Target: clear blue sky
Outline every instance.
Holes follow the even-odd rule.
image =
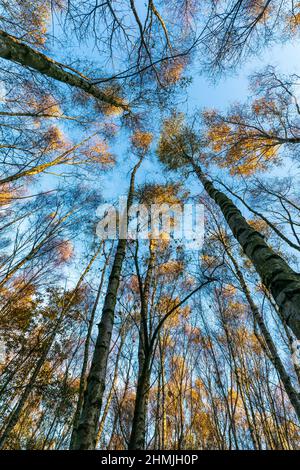
[[[276,66],[277,72],[287,74],[296,73],[300,74],[300,66],[299,62],[300,52],[300,41],[295,39],[285,44],[279,44],[262,50],[259,55],[243,64],[234,74],[230,73],[220,79],[217,83],[213,83],[204,75],[200,74],[201,68],[195,60],[188,74],[192,79],[192,83],[188,89],[186,102],[182,108],[187,113],[191,113],[195,110],[203,107],[225,109],[232,104],[238,101],[244,101],[249,97],[248,76],[254,72],[268,65]],[[106,175],[100,176],[99,185],[106,200],[113,196],[126,193],[127,189],[130,169],[135,162],[126,151],[127,139],[121,137],[113,147],[118,157],[118,164],[113,171]],[[83,44],[78,45],[75,39],[74,44],[68,43],[68,48],[55,48],[55,58],[66,63],[66,54],[70,58],[73,54],[77,59],[81,57],[86,60],[98,60],[101,56],[98,50],[94,47],[92,37]],[[163,176],[161,171],[154,157],[150,157],[143,164],[137,178],[138,182],[154,179],[160,180]],[[51,27],[56,37],[60,36],[61,30],[56,17]],[[144,3],[138,3],[139,13],[143,15]],[[118,64],[118,58],[114,57],[114,62]]]
[[[238,69],[236,73],[230,73],[220,79],[217,83],[213,83],[204,75],[200,75],[200,65],[195,61],[191,68],[192,72],[192,82],[187,91],[187,99],[182,107],[185,112],[191,113],[196,109],[207,107],[225,109],[235,102],[239,101],[243,102],[249,97],[248,76],[254,72],[268,65],[274,65],[278,72],[286,74],[295,73],[300,74],[300,66],[299,62],[300,52],[300,44],[298,40],[282,45],[275,45],[260,52],[259,56],[250,60]],[[99,189],[106,201],[115,200],[118,195],[127,194],[130,170],[136,161],[128,151],[127,138],[121,135],[117,140],[113,149],[117,156],[117,165],[112,171],[97,174],[95,184]],[[159,182],[164,180],[164,176],[154,154],[148,157],[138,172],[137,179],[138,184],[148,181],[155,181]],[[98,52],[87,44],[73,51],[76,57],[81,56],[86,59],[97,58]],[[55,186],[55,177],[46,175],[39,180],[39,186],[47,189]],[[55,51],[55,58],[65,62],[68,51],[62,49]],[[59,27],[55,25],[57,36]],[[194,190],[194,184],[189,187]],[[191,71],[187,71],[190,76]]]
[[[203,107],[225,109],[236,101],[244,101],[250,96],[248,85],[248,76],[258,70],[263,68],[268,65],[274,65],[279,73],[287,74],[298,73],[300,76],[300,44],[298,40],[293,43],[289,43],[284,45],[276,45],[263,51],[260,56],[250,60],[236,72],[221,78],[217,83],[213,83],[206,77],[200,74],[196,63],[193,67],[194,73],[192,77],[192,83],[188,90],[188,99],[183,108],[187,113],[191,113],[195,109]],[[121,193],[126,193],[128,182],[128,173],[129,166],[125,165],[126,171],[122,170],[125,166],[120,163],[128,159],[129,156],[123,156],[124,146],[120,143],[114,147],[116,151],[120,150],[119,155],[119,160],[120,164],[108,175],[103,180],[103,193],[105,198],[109,198],[111,194]],[[155,157],[150,157],[144,163],[137,177],[138,182],[148,181],[152,179],[162,180],[163,176],[161,170],[155,162]]]

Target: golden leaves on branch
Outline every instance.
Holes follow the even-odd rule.
[[[278,141],[275,135],[268,134],[245,124],[240,117],[235,115],[229,116],[224,119],[213,112],[202,114],[207,125],[206,137],[208,146],[215,154],[211,158],[217,165],[223,168],[229,168],[232,175],[250,175],[259,170],[265,170],[269,164],[278,162]],[[254,107],[256,113],[262,113],[266,102],[255,102]]]
[[[168,330],[165,330],[163,336],[163,348],[166,350],[173,348],[174,348],[175,343],[174,339],[171,334],[168,333]],[[158,350],[157,353],[158,354],[159,354]]]
[[[74,248],[72,243],[68,240],[62,240],[57,244],[56,249],[57,257],[56,264],[59,265],[67,262],[70,261],[74,254]]]
[[[227,304],[227,307],[225,312],[225,316],[230,319],[241,319],[245,313],[247,309],[246,305],[243,303],[237,300],[229,300]]]
[[[136,148],[136,149],[144,152],[148,151],[153,139],[153,137],[152,133],[139,130],[136,130],[131,138],[131,142],[134,148]]]
[[[236,287],[233,285],[228,283],[216,288],[214,292],[216,300],[221,298],[222,302],[222,314],[225,320],[234,321],[242,321],[245,317],[245,315],[248,310],[248,306],[246,305],[241,297],[237,295],[238,293]]]
[[[265,0],[247,0],[245,3],[244,7],[250,14],[255,20],[257,22],[263,22],[267,20],[270,16],[272,12],[273,8],[272,4],[267,5]]]
[[[186,156],[192,157],[196,154],[198,154],[201,147],[201,142],[199,136],[189,127],[185,123],[184,113],[173,113],[170,117],[164,120],[158,144],[157,151],[160,161],[166,165],[170,170],[177,170],[187,164]]]
[[[190,341],[193,343],[198,345],[202,343],[202,334],[200,328],[195,326],[189,325],[191,324],[186,324],[184,327],[185,336],[186,334],[189,338],[189,342]]]
[[[236,287],[230,284],[227,284],[223,287],[222,294],[225,298],[231,298],[235,295],[237,291]]]
[[[122,97],[122,89],[119,85],[113,84],[101,89],[101,93],[104,95],[102,99],[93,99],[91,95],[83,90],[79,89],[74,90],[73,95],[73,100],[75,104],[84,107],[91,105],[97,116],[97,120],[99,114],[105,117],[110,118],[116,118],[120,116],[124,113],[124,109],[130,108],[126,99]]]
[[[43,89],[36,83],[34,81],[26,80],[20,89],[17,88],[13,90],[13,93],[7,101],[11,108],[12,115],[15,112],[20,113],[32,118],[36,128],[41,127],[44,122],[41,118],[45,117],[48,118],[58,118],[63,116],[59,101],[51,94]]]
[[[197,411],[194,416],[194,423],[195,427],[198,431],[200,434],[202,439],[209,444],[209,440],[211,439],[215,432],[213,421],[213,419],[210,413],[209,412],[197,410]]]
[[[205,268],[210,268],[210,269],[214,268],[220,264],[220,262],[218,258],[216,256],[209,254],[204,253],[201,257],[202,266]]]
[[[179,169],[182,165],[182,159],[180,159],[180,154],[184,149],[184,142],[182,137],[184,121],[184,116],[181,112],[180,114],[175,114],[168,118],[164,120],[163,126],[158,145],[157,152],[160,159],[165,164],[172,169]]]
[[[36,287],[32,282],[27,282],[26,278],[22,276],[19,276],[13,279],[9,287],[5,287],[1,288],[1,300],[9,305],[9,314],[1,318],[1,324],[2,328],[24,329],[27,327],[31,320],[34,308],[36,304],[35,295],[36,291]]]
[[[168,277],[178,276],[179,274],[183,272],[184,266],[182,261],[174,260],[170,260],[166,262],[159,266],[158,270],[158,274]]]
[[[26,40],[29,43],[41,47],[45,44],[47,37],[47,31],[51,23],[51,15],[54,10],[63,10],[67,4],[67,0],[12,0],[7,11],[10,14],[12,22],[16,22],[16,26],[22,30],[22,39]]]
[[[187,59],[179,57],[181,58],[177,58],[163,62],[161,69],[161,81],[164,86],[175,85],[182,77],[186,64],[186,60]]]
[[[273,100],[267,99],[266,97],[262,97],[254,100],[252,104],[252,111],[257,115],[266,116],[269,114],[273,114],[278,112],[278,110],[276,104]]]
[[[109,151],[108,144],[103,140],[99,138],[96,138],[91,145],[85,147],[82,151],[86,158],[88,162],[101,164],[104,167],[112,167],[115,163],[115,156]]]
[[[169,183],[164,185],[152,183],[147,183],[137,190],[138,197],[140,202],[148,205],[153,204],[167,204],[169,205],[182,204],[183,200],[187,197],[188,193],[187,191],[181,192],[183,186],[179,183]]]
[[[99,112],[105,116],[110,117],[117,117],[123,114],[124,110],[124,107],[128,106],[128,102],[120,96],[122,91],[120,87],[116,85],[111,85],[101,90],[104,94],[108,100],[114,101],[114,104],[109,104],[111,103],[98,100],[94,102],[94,108],[96,112]],[[117,106],[115,103],[116,101],[121,106]]]
[[[242,348],[246,351],[247,349],[253,352],[258,355],[262,354],[262,349],[261,345],[256,337],[254,333],[248,330],[244,327],[239,327],[241,328],[236,329],[234,333],[235,338],[235,342]]]
[[[293,7],[292,11],[287,15],[286,22],[288,28],[292,33],[296,33],[300,26],[300,3],[296,3],[298,4],[294,4]]]
[[[139,293],[139,284],[137,275],[132,275],[128,284],[128,288],[134,292],[135,294]]]
[[[178,326],[183,318],[187,318],[191,314],[191,309],[188,305],[186,306],[182,306],[175,309],[165,322],[164,325],[166,329],[171,328]],[[163,295],[158,303],[157,309],[162,317],[170,311],[179,304],[180,300],[178,297],[174,298],[170,298],[168,295]]]
[[[256,219],[248,219],[248,223],[253,229],[262,234],[265,236],[267,236],[270,234],[270,230],[271,231],[269,226],[264,220],[258,219],[254,218]]]
[[[22,29],[24,29],[29,33],[26,37],[27,41],[34,44],[38,46],[44,45],[46,38],[47,29],[51,18],[51,3],[44,0],[15,0],[16,13],[18,17],[19,22],[22,26]]]
[[[12,188],[10,184],[9,183],[5,183],[5,184],[0,185],[0,207],[9,205],[12,201],[16,194],[16,190]]]
[[[190,275],[186,275],[184,279],[183,280],[180,285],[183,290],[186,291],[192,290],[195,286],[196,282],[194,277]]]
[[[26,104],[31,108],[32,111],[38,115],[40,114],[44,114],[48,116],[58,117],[62,115],[62,112],[58,103],[54,98],[54,97],[48,94],[42,94],[39,96],[35,95],[35,96],[28,99]]]
[[[46,151],[49,152],[57,150],[61,150],[65,149],[68,143],[66,137],[61,129],[57,126],[52,125],[48,128],[43,135],[43,139],[45,147],[46,147]]]

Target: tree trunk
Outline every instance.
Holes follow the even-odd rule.
[[[124,335],[122,331],[121,336],[121,338],[119,347],[115,362],[114,371],[112,382],[109,394],[107,398],[106,402],[100,422],[97,434],[97,445],[99,444],[104,428],[105,422],[108,414],[115,389],[117,382],[118,378],[119,366],[119,362],[124,341]]]
[[[84,349],[84,354],[82,367],[81,372],[79,388],[79,392],[76,409],[74,416],[73,426],[72,431],[70,443],[70,449],[72,449],[75,441],[76,441],[77,429],[78,428],[80,415],[83,403],[84,394],[86,383],[86,376],[88,364],[89,354],[89,350],[94,320],[97,308],[102,290],[106,269],[109,259],[107,256],[102,270],[101,277],[95,301],[94,302],[89,321],[87,334]],[[102,242],[100,246],[102,246]]]
[[[189,163],[193,166],[195,172],[208,194],[220,208],[234,236],[237,240],[245,253],[252,262],[256,270],[260,276],[264,285],[269,289],[289,327],[291,328],[297,338],[300,339],[300,275],[290,268],[286,262],[268,246],[261,234],[252,228],[232,201],[223,193],[215,188],[213,184],[206,177],[198,165],[192,159],[188,159]]]
[[[110,105],[122,108],[128,110],[128,106],[119,98],[100,90],[97,86],[93,85],[88,79],[78,72],[53,60],[42,53],[21,42],[19,39],[0,30],[0,57],[12,61],[41,73],[46,76],[50,77],[73,87],[76,87],[104,102]],[[70,71],[66,71],[67,67]]]
[[[122,267],[125,256],[127,241],[126,239],[119,239],[105,297],[101,320],[98,329],[98,333],[90,370],[87,380],[87,385],[84,396],[84,401],[77,433],[76,441],[73,445],[73,449],[95,449],[97,437],[98,423],[101,411],[103,396],[105,388],[106,371],[112,333],[114,322],[115,308]],[[135,175],[142,161],[142,156],[139,161],[135,166],[132,172],[131,177],[127,203],[127,211],[133,203]]]
[[[145,434],[146,420],[148,405],[148,397],[150,377],[150,373],[149,366],[152,354],[152,351],[149,350],[149,338],[147,322],[148,322],[148,303],[149,299],[151,282],[155,259],[155,246],[150,240],[149,249],[149,258],[144,287],[139,276],[139,280],[141,301],[141,306],[139,332],[139,362],[138,379],[135,402],[134,415],[128,449],[144,449],[145,445]]]
[[[226,252],[233,264],[242,289],[247,300],[254,317],[254,321],[257,322],[266,344],[269,353],[268,356],[276,369],[291,403],[299,420],[300,420],[300,404],[299,395],[294,388],[291,382],[291,379],[285,369],[272,338],[266,326],[263,318],[257,306],[253,300],[243,275],[236,261],[228,248],[225,247]]]
[[[150,356],[145,356],[142,370],[139,375],[138,380],[136,393],[136,397],[133,421],[132,422],[132,429],[129,442],[128,448],[129,450],[144,449],[145,445],[146,423],[146,416],[148,397],[150,377]]]
[[[98,249],[91,259],[81,275],[71,296],[67,304],[60,313],[50,337],[46,344],[38,361],[31,377],[29,381],[26,386],[17,406],[10,417],[8,422],[2,435],[0,439],[0,449],[4,446],[11,432],[17,423],[24,406],[34,386],[36,380],[41,370],[51,348],[57,333],[66,313],[70,307],[80,286],[86,275],[89,271],[99,253]]]

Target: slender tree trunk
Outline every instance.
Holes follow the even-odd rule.
[[[161,440],[160,435],[160,425],[161,417],[160,419],[161,398],[161,368],[159,368],[157,380],[157,384],[156,403],[155,415],[154,428],[154,449],[156,450],[161,448],[161,443],[160,445]]]
[[[161,370],[161,396],[162,394],[161,407],[162,411],[161,413],[162,417],[161,436],[161,448],[163,451],[166,447],[167,443],[167,426],[166,403],[166,391],[165,368],[165,351],[161,343],[161,338],[159,341],[160,356]]]
[[[49,162],[34,166],[26,170],[18,172],[1,180],[0,181],[0,185],[2,185],[16,181],[21,178],[32,176],[39,174],[43,172],[49,168],[53,166],[69,163],[71,159],[70,155],[93,137],[97,134],[95,133],[87,138],[86,138],[79,143],[75,145],[61,154],[53,160]]]
[[[57,322],[52,334],[50,338],[45,346],[41,355],[38,361],[31,377],[25,388],[23,393],[15,409],[11,415],[7,424],[1,436],[0,441],[0,448],[3,448],[11,432],[17,423],[18,421],[24,406],[29,396],[33,389],[36,379],[42,368],[52,345],[54,341],[56,334],[61,323],[61,318]]]
[[[188,159],[189,163],[193,166],[195,172],[208,194],[220,208],[234,236],[241,246],[244,252],[252,262],[263,283],[270,291],[285,319],[287,324],[292,330],[297,338],[300,339],[300,275],[290,268],[286,262],[268,246],[261,234],[252,228],[232,201],[223,193],[215,188],[213,184],[206,177],[198,165],[192,159]]]
[[[50,350],[55,339],[57,333],[64,319],[64,317],[70,307],[81,284],[84,278],[90,269],[93,263],[98,255],[98,250],[89,262],[87,266],[81,275],[73,292],[66,306],[62,310],[57,320],[50,337],[46,344],[30,378],[30,379],[26,386],[17,406],[11,415],[3,433],[0,439],[0,449],[4,446],[11,432],[17,423],[22,411],[25,404],[33,388],[36,380],[42,368]]]
[[[257,322],[266,344],[267,348],[268,356],[276,369],[291,403],[299,420],[300,420],[300,404],[299,395],[294,388],[291,382],[291,379],[285,369],[272,338],[266,326],[263,318],[257,306],[253,300],[243,275],[236,261],[228,248],[225,247],[226,252],[234,267],[242,289],[247,300],[254,317],[254,321]]]
[[[123,347],[124,339],[124,334],[122,333],[119,347],[115,362],[114,371],[112,382],[109,394],[106,401],[102,416],[100,422],[97,434],[97,445],[99,444],[103,431],[105,423],[110,407],[113,396],[113,395],[118,378],[119,366],[119,361],[121,356],[121,352]]]
[[[19,39],[0,30],[0,56],[4,59],[12,61],[41,73],[46,76],[64,83],[73,87],[76,87],[100,100],[113,106],[119,107],[128,110],[128,106],[119,98],[110,94],[100,90],[97,86],[93,85],[89,80],[78,72],[53,60],[42,53],[21,42]]]
[[[73,445],[73,449],[95,449],[97,437],[98,424],[101,411],[103,396],[105,388],[105,384],[107,364],[114,321],[116,300],[121,275],[122,267],[125,256],[127,241],[126,239],[119,239],[115,256],[109,280],[103,308],[101,320],[98,329],[98,333],[90,370],[87,380],[87,385],[84,396],[84,400],[79,424],[77,431],[77,438]],[[129,189],[127,203],[127,211],[133,203],[135,175],[142,161],[142,156],[139,161],[135,166],[132,172]]]
[[[279,317],[283,325],[286,337],[285,341],[290,351],[291,355],[295,352],[293,346],[295,339],[294,335],[293,334],[290,330],[286,323],[286,322],[281,312],[278,307],[274,302],[269,292],[267,290],[265,293],[272,307]],[[297,378],[299,386],[300,386],[300,364],[297,364],[297,362],[294,362],[293,365]]]
[[[121,429],[122,413],[123,405],[124,405],[130,385],[131,372],[132,360],[133,355],[131,350],[129,357],[129,359],[125,377],[124,385],[122,394],[119,400],[117,391],[115,395],[117,407],[113,407],[113,414],[114,414],[110,431],[110,438],[107,447],[108,450],[114,450],[113,446],[114,442],[114,439],[118,423],[119,421]]]
[[[138,379],[135,404],[134,415],[132,423],[132,429],[129,442],[128,449],[131,450],[140,449],[144,449],[145,445],[146,423],[146,414],[148,398],[149,387],[150,377],[150,358],[148,353],[144,358],[143,368],[139,375]]]
[[[72,449],[75,441],[76,441],[77,429],[78,428],[80,415],[83,403],[84,394],[86,383],[86,377],[88,365],[89,354],[89,350],[92,332],[95,316],[97,309],[104,281],[106,269],[109,261],[109,257],[107,257],[102,270],[101,277],[95,301],[94,302],[89,321],[88,326],[87,334],[84,349],[84,353],[82,367],[81,371],[79,388],[79,392],[76,409],[75,411],[72,431],[70,443],[70,449]],[[102,245],[102,243],[100,244],[99,251]]]
[[[139,331],[139,364],[138,379],[135,402],[134,414],[131,433],[128,448],[131,449],[144,449],[145,445],[145,434],[146,420],[148,405],[148,399],[150,376],[151,372],[149,368],[152,355],[149,349],[149,338],[147,322],[148,322],[148,306],[151,282],[155,259],[155,248],[152,242],[150,240],[149,249],[149,258],[147,270],[143,287],[139,277],[141,303],[141,307]]]

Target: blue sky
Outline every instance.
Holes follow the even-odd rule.
[[[185,112],[192,113],[195,109],[203,107],[225,109],[232,104],[238,101],[244,101],[251,97],[248,86],[249,85],[248,76],[268,65],[274,65],[279,73],[288,74],[298,73],[300,76],[300,64],[298,59],[300,56],[300,47],[299,40],[281,45],[276,45],[261,52],[259,56],[249,61],[235,73],[226,76],[219,79],[218,83],[212,83],[209,78],[199,73],[200,66],[194,64],[192,68],[194,72],[192,79],[192,83],[187,91],[187,100],[182,107]],[[126,193],[128,184],[129,170],[128,160],[131,154],[123,154],[125,147],[120,141],[114,146],[114,150],[118,153],[118,164],[116,168],[106,176],[101,178],[103,186],[103,194],[106,200],[113,194],[122,194]],[[143,164],[137,176],[137,182],[140,183],[154,179],[160,181],[164,178],[160,167],[155,160],[155,156],[149,156]],[[127,160],[127,165],[123,165],[125,160]],[[132,167],[135,161],[132,158]]]
[[[187,96],[182,108],[186,113],[191,113],[196,109],[200,109],[205,107],[223,109],[238,101],[242,102],[250,98],[248,76],[268,65],[274,65],[279,73],[289,74],[296,73],[300,74],[300,66],[298,58],[300,57],[300,43],[296,41],[270,47],[260,52],[259,56],[248,61],[235,72],[220,78],[217,83],[212,83],[207,76],[200,74],[200,68],[196,59],[188,74],[189,76],[192,70],[192,82],[187,91]],[[116,140],[113,150],[117,157],[117,164],[115,168],[107,173],[103,172],[90,173],[90,179],[102,195],[105,201],[115,202],[119,195],[126,195],[128,188],[130,172],[136,161],[128,148],[128,136],[123,133]],[[141,184],[145,182],[164,182],[166,177],[157,161],[155,153],[147,157],[138,172],[136,180],[137,184]],[[57,176],[45,175],[38,181],[39,190],[52,189],[57,183]],[[89,47],[81,47],[79,51],[76,47],[76,56],[81,55],[87,59],[97,56],[97,51]],[[197,194],[201,192],[198,181],[191,177],[188,181],[183,181],[193,194]],[[55,57],[62,60],[67,51],[60,50]],[[83,139],[80,134],[78,140]]]
[[[186,101],[182,106],[182,110],[188,114],[197,109],[206,107],[211,108],[225,109],[232,104],[238,101],[244,101],[249,97],[248,78],[252,73],[269,65],[274,65],[279,73],[289,74],[296,73],[300,74],[300,66],[299,62],[300,52],[300,44],[295,35],[294,40],[290,40],[285,44],[276,44],[261,50],[257,56],[248,60],[234,73],[228,73],[219,79],[217,83],[212,83],[206,75],[200,73],[201,67],[196,58],[187,74],[192,77],[192,82],[187,91]],[[117,166],[107,174],[99,175],[99,184],[105,200],[109,200],[113,194],[114,198],[120,194],[126,194],[128,185],[130,170],[134,166],[135,159],[128,153],[127,136],[122,135],[113,146],[113,150],[117,155]],[[55,58],[63,62],[70,61],[73,54],[77,58],[99,61],[101,55],[94,45],[92,37],[79,45],[76,40],[73,45],[68,42],[68,48],[55,48]],[[159,181],[164,179],[161,168],[157,163],[154,155],[147,158],[140,169],[137,178],[138,183],[155,179]],[[51,27],[56,37],[60,37],[61,31],[58,19],[54,17]],[[143,15],[144,7],[143,3],[138,2],[139,14]],[[114,57],[114,62],[118,64],[118,58]],[[70,57],[66,61],[66,54]]]
[[[207,77],[195,74],[193,77],[193,82],[188,91],[188,102],[189,110],[196,106],[205,107],[213,107],[224,108],[238,100],[245,100],[249,96],[248,83],[248,76],[258,70],[270,65],[275,66],[279,73],[287,74],[300,73],[300,65],[299,61],[300,55],[300,45],[299,41],[295,39],[294,41],[284,44],[277,44],[260,52],[258,56],[248,61],[235,73],[227,74],[227,76],[221,78],[217,84],[211,83]]]

